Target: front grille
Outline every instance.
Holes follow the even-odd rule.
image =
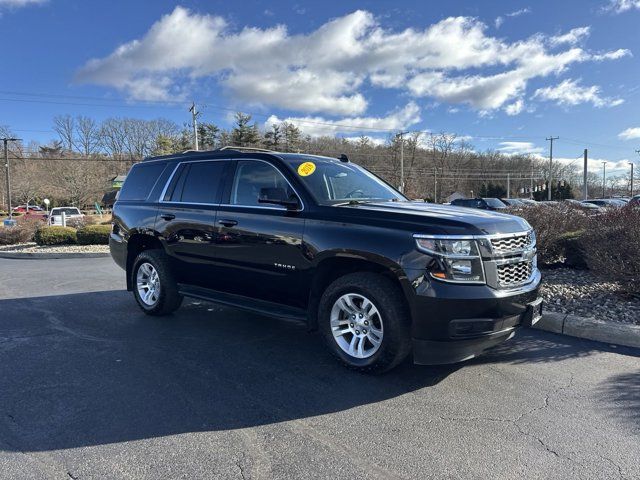
[[[534,239],[531,231],[526,233],[518,234],[512,236],[496,238],[491,239],[491,245],[494,254],[502,254],[521,251],[533,246]]]
[[[521,285],[529,281],[533,272],[533,265],[532,261],[523,261],[521,262],[499,265],[497,266],[498,282],[501,287],[512,287]]]

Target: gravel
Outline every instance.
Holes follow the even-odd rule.
[[[588,271],[565,268],[543,270],[542,296],[545,302],[545,310],[585,317],[595,318],[599,320],[640,325],[640,298],[623,295],[619,284],[602,280]]]
[[[109,249],[108,245],[68,245],[46,246],[39,246],[35,243],[31,242],[31,243],[18,244],[5,246],[0,246],[0,252],[13,253],[50,253],[54,254],[65,253],[109,253]]]

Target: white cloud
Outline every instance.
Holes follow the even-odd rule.
[[[591,54],[589,59],[596,61],[615,60],[629,56],[629,57],[633,56],[631,51],[627,49],[616,49],[618,50],[603,53],[601,54]]]
[[[566,44],[569,45],[575,45],[579,43],[590,35],[590,27],[585,27],[574,28],[565,34],[551,37],[549,41],[552,46],[557,46]]]
[[[395,131],[404,129],[421,121],[420,112],[420,108],[413,102],[411,102],[403,108],[390,113],[386,116],[382,117],[354,117],[344,118],[337,120],[330,120],[323,117],[290,117],[281,119],[273,114],[265,123],[265,128],[269,128],[273,124],[285,121],[293,124],[304,130],[304,133],[313,137],[324,136],[333,136],[340,133],[346,133],[352,135],[355,133],[369,131],[373,130],[378,131]]]
[[[519,99],[515,102],[506,106],[504,110],[509,116],[513,116],[517,115],[523,111],[524,107],[524,103],[522,99]]]
[[[616,13],[622,13],[634,9],[640,9],[640,0],[610,0],[609,4],[603,8],[608,11],[612,11]]]
[[[625,140],[628,140],[640,138],[640,127],[632,127],[626,129],[618,134],[618,138]]]
[[[514,18],[531,12],[531,9],[528,7],[518,10],[505,14],[506,17]],[[495,26],[498,30],[504,22],[505,20],[503,16],[498,16],[495,20]]]
[[[33,5],[43,4],[49,1],[47,0],[0,0],[0,9],[4,8],[15,9]]]
[[[364,135],[365,136],[350,137],[342,137],[343,139],[352,143],[358,143],[362,142],[363,137],[365,138],[370,145],[375,146],[381,146],[385,145],[387,141],[385,138],[375,137]]]
[[[507,141],[505,142],[500,142],[499,145],[498,151],[502,152],[508,155],[527,154],[539,154],[543,152],[545,148],[538,147],[530,142]]]
[[[195,13],[183,7],[178,7],[158,20],[142,37],[119,46],[109,56],[89,60],[76,74],[80,82],[104,85],[120,89],[134,99],[174,99],[197,87],[200,82],[220,86],[233,100],[261,107],[275,107],[303,113],[354,117],[364,115],[370,103],[363,93],[364,86],[404,91],[414,98],[429,97],[429,101],[465,104],[487,115],[498,108],[514,114],[522,109],[520,100],[525,93],[529,80],[561,73],[574,63],[598,60],[612,60],[628,54],[625,50],[599,53],[597,57],[582,48],[571,46],[589,33],[586,26],[557,37],[546,37],[540,34],[512,43],[486,34],[486,25],[476,19],[467,17],[450,17],[421,29],[412,28],[396,31],[386,28],[369,12],[360,10],[334,19],[305,34],[290,34],[284,24],[269,28],[246,27],[234,31],[223,17]],[[490,74],[477,73],[482,68],[492,69]],[[555,52],[548,51],[551,42],[558,48]],[[527,13],[523,11],[507,14],[513,16]]]
[[[535,91],[534,98],[550,101],[555,101],[558,105],[567,106],[571,106],[586,103],[590,103],[597,107],[610,107],[619,105],[624,102],[622,99],[608,98],[600,96],[600,86],[580,86],[580,80],[566,79],[556,86],[541,88]]]

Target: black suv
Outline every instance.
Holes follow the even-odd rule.
[[[146,160],[132,167],[115,204],[110,249],[115,262],[126,270],[127,286],[144,312],[150,315],[166,315],[177,309],[186,295],[277,317],[305,321],[311,330],[318,329],[335,356],[354,369],[379,372],[392,368],[412,353],[416,364],[451,363],[469,359],[513,336],[517,327],[534,323],[542,313],[538,290],[541,277],[536,265],[535,235],[529,224],[519,217],[478,210],[412,202],[375,175],[342,157],[338,159],[310,155],[231,149],[204,152],[189,152]]]

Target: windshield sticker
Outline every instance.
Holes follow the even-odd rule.
[[[316,167],[315,163],[311,162],[304,162],[299,166],[297,171],[300,176],[305,177],[310,175],[314,173],[316,169]]]

